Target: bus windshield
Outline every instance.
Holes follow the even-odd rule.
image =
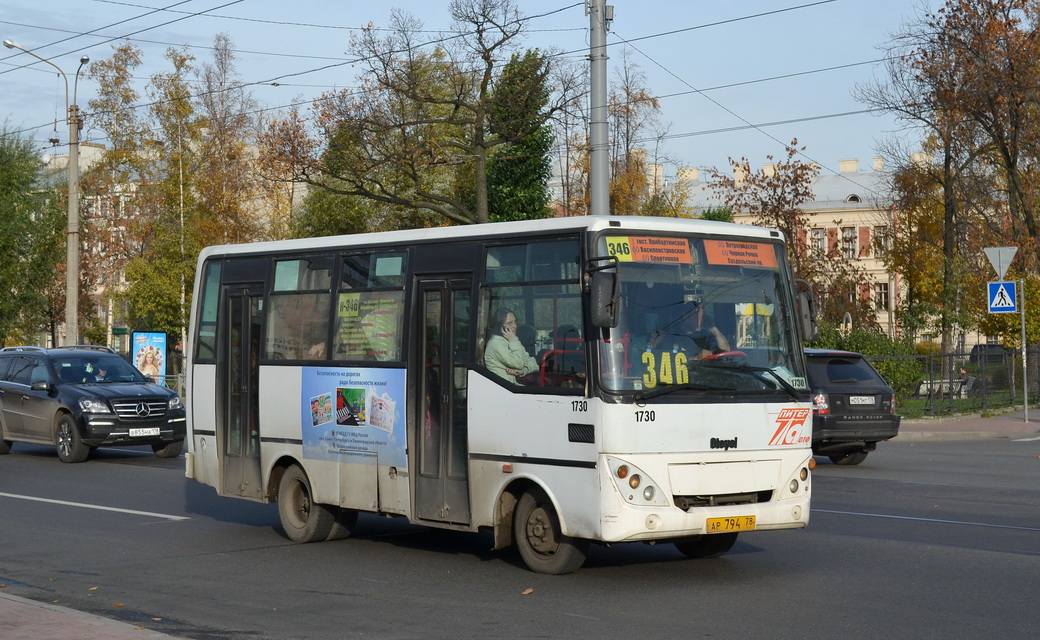
[[[616,257],[619,286],[618,324],[598,342],[601,384],[610,392],[634,392],[638,398],[674,392],[694,394],[800,393],[807,389],[792,302],[787,293],[787,270],[783,244],[762,239],[733,239],[640,234],[623,235],[607,233],[598,238],[597,254]]]

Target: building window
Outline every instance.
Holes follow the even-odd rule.
[[[888,226],[877,226],[873,228],[874,236],[874,243],[873,241],[875,256],[880,259],[887,257],[891,249],[891,238]]]
[[[827,252],[826,239],[826,229],[816,228],[811,230],[811,248],[814,253],[821,256],[825,256]]]
[[[857,239],[855,227],[843,227],[841,230],[841,245],[842,257],[847,260],[853,260],[857,258]]]
[[[880,311],[885,311],[889,310],[890,306],[889,286],[888,283],[875,283],[875,308]]]

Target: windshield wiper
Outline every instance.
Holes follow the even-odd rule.
[[[692,383],[688,383],[680,385],[675,385],[661,386],[652,390],[637,394],[632,399],[637,402],[659,396],[671,393],[675,391],[682,390],[713,391],[735,391],[735,388],[721,387]]]
[[[751,373],[767,373],[778,382],[781,387],[794,399],[800,401],[804,400],[803,392],[794,387],[784,378],[771,368],[760,366],[752,365],[745,363],[731,364],[723,360],[709,360],[707,361],[702,361],[702,365],[737,371],[745,371]]]

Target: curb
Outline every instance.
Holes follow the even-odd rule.
[[[111,640],[131,639],[176,640],[175,636],[94,614],[14,595],[0,590],[0,617],[4,618],[6,629],[2,635],[4,639],[21,640],[104,638]]]

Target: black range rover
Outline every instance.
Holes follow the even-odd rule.
[[[835,464],[854,465],[861,463],[870,451],[875,450],[877,442],[891,439],[897,435],[901,419],[895,412],[894,392],[877,371],[860,353],[825,349],[806,349],[807,371],[813,402],[813,426],[812,447],[814,455],[828,456]]]
[[[179,396],[171,390],[154,383],[112,350],[105,347],[81,346],[46,349],[37,347],[8,347],[0,350],[0,454],[10,453],[12,441],[55,445],[60,461],[73,463],[85,460],[92,449],[102,445],[150,445],[157,456],[165,458],[176,457],[181,453],[186,432],[185,409]]]

